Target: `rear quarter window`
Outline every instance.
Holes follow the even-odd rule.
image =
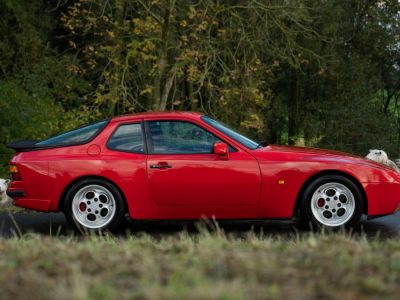
[[[145,153],[144,143],[144,139],[142,130],[142,126],[139,122],[134,124],[124,124],[119,126],[113,133],[107,143],[107,147],[112,150],[127,152],[140,153]]]

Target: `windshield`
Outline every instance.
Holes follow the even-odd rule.
[[[37,143],[36,142],[35,146],[53,146],[57,145],[78,144],[84,143],[93,138],[105,127],[109,120],[104,120],[98,122],[81,127],[70,131],[59,134],[48,139]]]
[[[218,121],[214,120],[207,116],[204,115],[200,117],[202,120],[219,131],[223,133],[246,147],[253,150],[257,148],[258,148],[259,144],[256,142],[246,137],[232,129],[228,127],[224,124]]]

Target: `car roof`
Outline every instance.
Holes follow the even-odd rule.
[[[111,121],[116,122],[121,122],[133,120],[138,119],[154,119],[161,118],[159,119],[170,118],[189,118],[193,119],[193,118],[197,119],[204,114],[196,112],[180,111],[158,111],[156,112],[145,112],[133,114],[118,116],[111,119]]]

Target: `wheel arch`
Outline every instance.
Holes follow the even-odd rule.
[[[66,196],[70,188],[75,184],[80,181],[87,179],[100,179],[106,181],[114,186],[115,186],[120,193],[124,202],[125,208],[126,211],[128,208],[126,199],[125,195],[120,187],[113,181],[105,177],[96,175],[86,175],[76,178],[67,185],[62,192],[60,197],[59,200],[58,207],[58,211],[63,211],[66,199]]]
[[[355,177],[348,173],[342,171],[334,170],[323,170],[309,177],[303,184],[298,192],[292,214],[292,217],[299,217],[300,215],[302,196],[309,185],[316,179],[325,175],[339,175],[345,177],[350,180],[358,187],[360,192],[362,196],[363,214],[368,214],[368,205],[367,196],[365,191],[361,184]]]

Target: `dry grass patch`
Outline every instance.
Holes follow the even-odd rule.
[[[398,298],[400,291],[400,242],[396,240],[368,240],[364,237],[353,238],[345,234],[308,234],[286,238],[257,236],[251,232],[244,238],[225,236],[223,232],[211,233],[205,232],[190,235],[185,233],[155,239],[146,234],[126,237],[49,237],[28,235],[18,238],[0,240],[0,294],[2,299],[199,299],[331,299]]]

